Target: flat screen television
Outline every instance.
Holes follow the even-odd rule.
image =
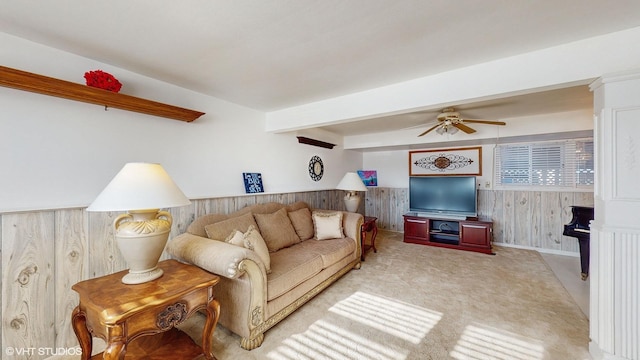
[[[426,177],[410,177],[409,192],[409,201],[410,211],[415,212],[423,216],[436,216],[460,219],[477,216],[477,201],[476,176],[428,176]]]

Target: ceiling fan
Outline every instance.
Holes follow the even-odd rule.
[[[437,124],[420,134],[419,137],[424,135],[434,130],[440,135],[447,134],[453,134],[460,130],[468,134],[476,132],[477,131],[470,127],[464,124],[466,123],[473,123],[497,125],[506,125],[506,123],[501,121],[496,121],[476,119],[467,119],[461,118],[459,112],[456,112],[454,108],[445,108],[437,117]]]

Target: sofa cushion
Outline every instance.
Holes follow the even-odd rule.
[[[300,201],[287,205],[274,202],[259,204],[249,205],[237,211],[227,214],[215,213],[202,215],[194,220],[187,228],[187,232],[194,235],[205,237],[207,237],[205,226],[211,224],[249,213],[272,213],[284,207],[289,211],[294,211],[304,207],[309,208],[309,204]]]
[[[312,216],[314,227],[314,233],[317,240],[344,238],[344,235],[342,225],[342,212],[323,212],[313,211]]]
[[[318,254],[321,256],[323,264],[323,269],[327,268],[338,262],[342,259],[354,253],[356,249],[356,245],[354,240],[350,238],[342,238],[338,239],[331,239],[320,241],[307,241],[295,246],[301,251]]]
[[[297,210],[288,212],[288,215],[295,230],[301,241],[308,240],[314,236],[314,227],[312,218],[311,214],[310,209],[305,207]]]
[[[300,244],[291,247],[282,249],[275,253],[271,253],[272,271],[267,280],[267,301],[274,299],[286,293],[298,285],[314,276],[322,270],[322,257],[318,254],[305,251],[300,251]]]
[[[205,226],[205,231],[208,238],[223,241],[236,230],[246,233],[251,225],[257,228],[257,225],[251,213],[246,213],[246,214],[210,224]]]
[[[274,252],[300,242],[300,240],[287,214],[287,210],[283,208],[271,214],[254,214],[255,220],[270,252]]]
[[[237,246],[244,247],[255,252],[262,261],[264,263],[267,274],[271,273],[271,262],[269,252],[264,240],[257,229],[252,224],[247,231],[248,232],[243,233],[237,230],[224,241]]]

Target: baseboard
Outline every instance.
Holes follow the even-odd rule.
[[[557,255],[567,256],[574,257],[580,257],[580,254],[576,252],[572,252],[552,249],[546,249],[527,246],[510,244],[493,242],[492,245],[496,246],[500,246],[520,249],[533,250],[542,253]]]
[[[492,242],[492,246],[499,246],[515,248],[529,250],[533,250],[541,253],[557,255],[575,257],[580,257],[580,252],[573,252],[560,250],[539,248],[528,246],[519,245],[503,243],[496,242]],[[398,231],[386,229],[379,228],[378,230],[387,232],[403,234],[403,231]]]

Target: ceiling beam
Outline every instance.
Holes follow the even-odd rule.
[[[640,62],[640,47],[620,45],[640,43],[640,27],[587,39],[438,74],[365,91],[266,113],[265,128],[267,132],[279,133],[322,126],[420,110],[438,108],[474,101],[487,100],[577,85],[585,85],[605,74],[636,68]]]

